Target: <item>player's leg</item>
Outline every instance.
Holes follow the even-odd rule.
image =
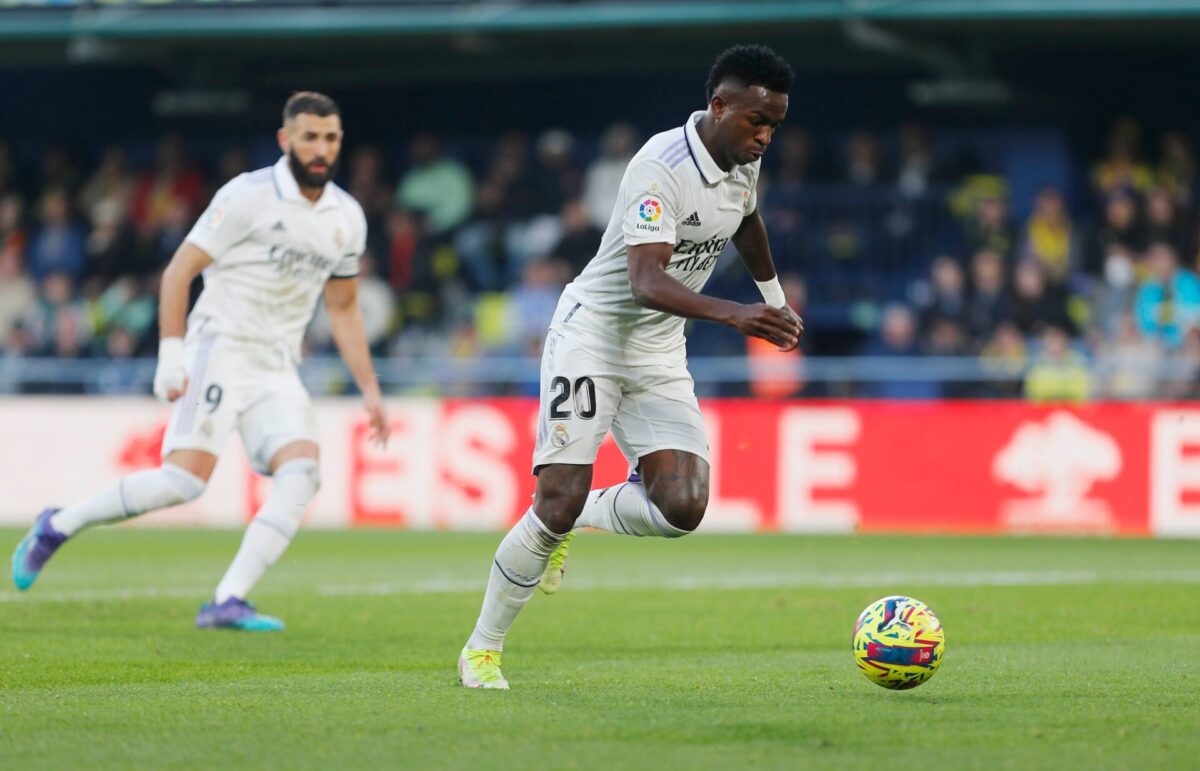
[[[32,585],[48,561],[66,541],[84,528],[127,520],[147,512],[181,504],[194,499],[203,492],[217,458],[201,451],[184,451],[167,458],[159,468],[136,472],[125,477],[89,498],[61,509],[49,507],[40,514],[27,534],[14,551],[12,563],[14,582],[19,589],[26,590]]]
[[[185,354],[189,360],[189,384],[186,394],[175,402],[163,442],[163,464],[157,469],[135,472],[89,498],[61,509],[49,508],[40,514],[30,531],[14,551],[12,562],[14,583],[22,590],[29,588],[52,555],[73,535],[87,527],[121,521],[147,512],[180,504],[194,499],[202,493],[215,466],[218,454],[233,424],[235,412],[220,383],[228,367],[222,367],[214,354],[219,340],[212,336],[188,342]]]
[[[466,687],[508,688],[500,670],[500,658],[505,636],[541,581],[551,555],[569,533],[590,488],[592,473],[591,465],[554,464],[540,468],[534,503],[502,541],[495,554],[482,607],[474,629],[460,657],[460,679]]]
[[[590,489],[594,458],[620,403],[621,387],[616,377],[579,346],[552,331],[543,353],[541,378],[543,393],[539,412],[534,464],[538,480],[533,504],[502,541],[492,561],[487,588],[478,621],[459,658],[460,681],[467,687],[508,688],[499,666],[505,635],[542,580],[552,554],[570,533]]]
[[[239,422],[248,457],[259,471],[268,473],[274,479],[271,492],[247,527],[239,550],[216,588],[212,602],[203,605],[196,621],[199,628],[230,628],[251,631],[283,630],[282,620],[259,613],[245,599],[266,572],[282,555],[297,532],[310,503],[320,487],[319,452],[315,434],[315,418],[310,401],[297,380],[293,382],[289,378],[244,413]]]
[[[707,439],[702,416],[695,398],[691,379],[683,367],[667,368],[643,379],[638,390],[626,395],[613,422],[613,434],[626,457],[638,458],[639,474],[619,485],[592,491],[575,526],[596,528],[622,534],[639,536],[680,537],[694,530],[700,523],[708,502],[709,474]]]

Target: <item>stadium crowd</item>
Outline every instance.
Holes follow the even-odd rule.
[[[1197,276],[1196,156],[1185,134],[1166,132],[1152,148],[1134,120],[1116,122],[1105,154],[1093,161],[1080,192],[1045,186],[1019,222],[1007,179],[941,148],[929,129],[910,123],[888,132],[856,131],[820,142],[801,128],[786,127],[765,158],[761,207],[790,300],[808,320],[809,340],[785,378],[775,368],[756,375],[773,352],[712,325],[697,325],[689,337],[693,355],[747,356],[749,392],[768,397],[831,392],[804,381],[802,358],[817,353],[879,357],[972,357],[1003,379],[987,382],[906,379],[858,384],[852,393],[887,398],[1023,395],[1038,401],[1200,396],[1200,280]],[[624,168],[644,138],[631,126],[618,123],[591,141],[554,129],[535,137],[515,130],[487,143],[449,146],[432,133],[414,136],[394,160],[374,145],[348,148],[339,181],[364,206],[370,230],[359,295],[374,354],[408,357],[536,356],[561,288],[591,259],[606,225]],[[180,134],[162,136],[151,163],[133,164],[125,147],[108,147],[92,161],[53,146],[30,168],[0,139],[0,357],[135,358],[155,355],[157,285],[161,271],[219,184],[252,167],[250,151],[231,143],[204,164],[194,162]],[[720,266],[709,291],[749,301],[757,295],[735,259]],[[849,307],[856,335],[834,335],[818,352],[807,347],[831,321],[818,305]],[[306,339],[310,353],[332,352],[328,322],[319,313]]]

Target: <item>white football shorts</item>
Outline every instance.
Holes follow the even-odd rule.
[[[619,448],[633,468],[641,457],[660,450],[683,450],[709,461],[709,451],[706,430],[694,391],[694,382],[685,365],[613,365],[591,355],[586,346],[551,329],[543,350],[540,379],[541,397],[532,470],[551,464],[592,465],[603,439],[610,429]]]
[[[237,340],[223,335],[209,335],[185,339],[184,352],[188,370],[188,382],[186,394],[175,402],[162,447],[163,458],[175,450],[199,450],[219,456],[231,432],[237,428],[252,466],[261,473],[269,472],[269,461],[279,449],[295,441],[317,441],[315,410],[295,368],[284,351],[273,346]]]

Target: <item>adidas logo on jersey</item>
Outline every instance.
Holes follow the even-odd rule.
[[[282,221],[278,221],[272,226],[272,231],[278,232],[282,232],[286,231],[286,227]]]
[[[681,223],[683,226],[698,227],[702,224],[699,218],[698,212],[694,212]]]

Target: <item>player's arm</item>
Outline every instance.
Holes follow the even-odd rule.
[[[185,333],[189,294],[192,283],[203,270],[213,263],[212,257],[202,249],[186,240],[177,250],[162,275],[159,305],[159,323],[160,335],[159,354],[154,383],[154,392],[157,397],[169,401],[174,401],[183,395],[187,387],[186,367],[183,362],[183,338]]]
[[[332,335],[339,352],[362,394],[372,430],[372,439],[381,445],[386,445],[390,430],[378,380],[373,366],[358,300],[358,283],[355,277],[334,277],[327,282],[323,299],[330,319]]]
[[[757,209],[744,217],[732,239],[741,260],[757,284],[767,304],[773,307],[780,308],[790,315],[798,326],[797,335],[797,345],[799,335],[803,333],[803,323],[793,309],[788,305],[774,265],[765,225]],[[795,345],[783,349],[791,350]]]
[[[667,270],[672,253],[672,245],[667,242],[628,245],[629,274],[634,302],[639,306],[689,318],[714,321],[732,326],[744,334],[765,339],[783,348],[792,349],[798,344],[799,329],[792,313],[764,304],[745,305],[697,293],[668,274]]]

